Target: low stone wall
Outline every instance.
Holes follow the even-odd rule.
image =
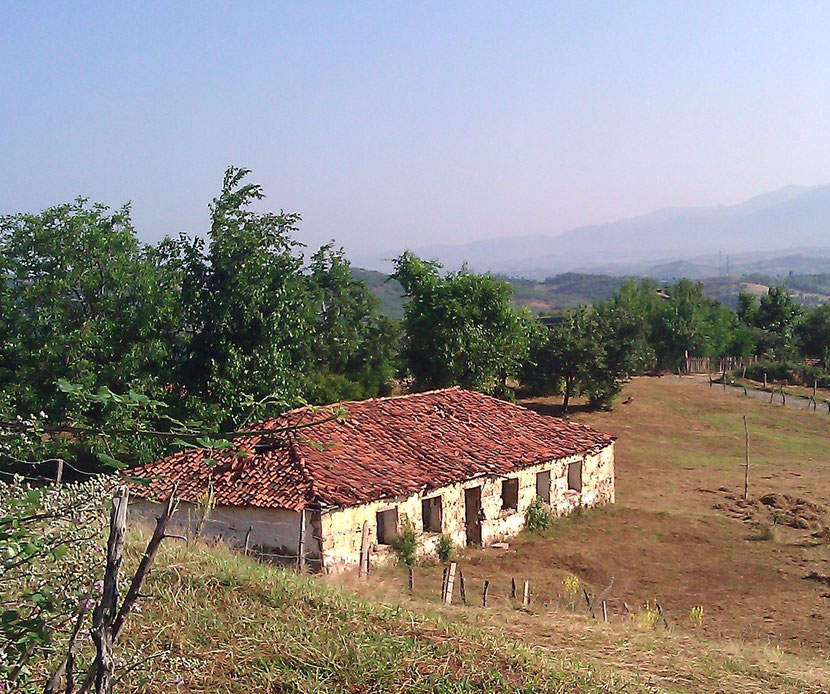
[[[484,517],[481,523],[481,540],[485,546],[517,534],[523,529],[526,510],[536,496],[536,477],[538,472],[551,471],[550,506],[557,515],[564,515],[579,507],[587,507],[614,502],[614,443],[603,448],[584,454],[553,460],[512,473],[508,478],[518,478],[518,501],[516,510],[502,509],[502,477],[494,476],[481,477],[439,489],[327,512],[321,515],[322,557],[324,569],[330,573],[358,565],[363,523],[367,522],[373,563],[383,563],[393,559],[391,548],[378,542],[377,513],[397,508],[399,528],[404,516],[411,522],[419,538],[419,555],[434,556],[441,533],[448,535],[457,547],[467,545],[465,514],[465,489],[481,487],[481,505]],[[442,532],[424,532],[422,513],[422,499],[441,496],[442,512]],[[568,489],[568,465],[582,461],[581,491]]]

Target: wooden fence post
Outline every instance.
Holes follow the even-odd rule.
[[[522,601],[523,605],[529,605],[530,600],[529,587],[529,581],[526,580],[524,583],[523,597]]]
[[[300,522],[298,543],[297,566],[297,570],[300,574],[305,572],[305,521],[306,517],[305,508],[300,511]]]
[[[511,597],[512,599],[516,599],[516,581],[514,576],[511,580]]]
[[[96,653],[93,666],[95,691],[101,694],[109,694],[112,690],[112,682],[114,666],[114,659],[112,651],[113,641],[113,625],[118,613],[118,581],[123,558],[123,552],[126,530],[126,519],[129,493],[126,485],[117,488],[113,495],[110,519],[110,532],[107,548],[107,559],[103,582],[102,597],[94,609],[90,634],[96,648]]]
[[[453,590],[454,586],[454,580],[457,566],[455,562],[451,562],[449,568],[447,575],[446,596],[445,601],[448,605],[452,603]]]
[[[589,612],[592,618],[596,619],[596,617],[591,599],[586,589],[583,587],[583,592]]]
[[[768,387],[768,383],[767,374],[765,371],[764,376],[764,389],[766,389]]]
[[[489,581],[485,580],[484,582],[482,600],[482,607],[487,608],[487,602],[489,587]]]
[[[409,569],[409,592],[410,596],[414,594],[414,567],[410,566]]]
[[[462,571],[459,570],[459,578],[460,596],[463,604],[465,605],[467,604],[466,597],[466,590],[465,579]]]
[[[607,603],[604,599],[602,602],[603,619],[606,624],[608,622]]]
[[[57,459],[56,466],[55,484],[59,487],[62,483],[64,468],[64,461],[61,459]]]
[[[748,497],[749,463],[749,439],[747,417],[745,414],[743,420],[745,431],[745,470],[744,499],[747,501]]]
[[[446,602],[447,579],[448,575],[448,567],[444,565],[442,573],[441,597],[441,601]]]
[[[252,532],[252,525],[251,524],[245,534],[244,543],[244,556],[248,556],[249,552],[249,548],[250,536]]]
[[[365,578],[368,576],[368,538],[369,534],[368,521],[364,521],[362,529],[362,534],[359,564],[359,578]]]

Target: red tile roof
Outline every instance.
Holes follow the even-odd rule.
[[[234,439],[235,449],[249,453],[245,457],[226,451],[185,450],[152,464],[131,470],[128,475],[153,478],[149,486],[132,484],[135,495],[158,499],[169,494],[175,481],[183,501],[196,502],[212,482],[217,504],[298,510],[311,502],[333,507],[353,505],[402,494],[409,494],[460,482],[477,476],[502,475],[529,466],[610,445],[614,438],[584,425],[536,413],[530,410],[477,392],[451,388],[415,394],[342,403],[348,416],[279,437],[276,449],[258,453],[253,449],[265,436],[247,436]],[[257,425],[257,429],[275,429],[328,417],[326,412],[302,407]],[[203,462],[210,456],[216,463]]]

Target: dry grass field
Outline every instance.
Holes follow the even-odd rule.
[[[634,379],[619,400],[633,399],[612,412],[574,413],[573,417],[617,436],[617,504],[560,520],[547,533],[524,533],[510,542],[509,548],[465,551],[457,559],[464,574],[469,603],[479,605],[483,580],[490,580],[490,607],[440,608],[462,618],[548,651],[610,666],[660,691],[829,691],[830,682],[830,541],[820,533],[830,520],[830,415],[790,410],[670,377]],[[440,567],[417,567],[415,599],[402,597],[405,579],[400,570],[379,571],[366,587],[349,582],[354,589],[383,600],[434,607],[440,590]],[[608,587],[609,625],[588,616],[581,588],[596,596]],[[744,413],[750,433],[750,501],[744,503]],[[530,580],[532,599],[529,609],[510,597],[511,578],[521,587]],[[523,404],[555,416],[559,399],[534,399]],[[564,580],[578,579],[579,592],[570,594]],[[666,621],[649,612],[659,601]],[[692,619],[692,608],[702,607],[702,620]]]
[[[164,655],[122,682],[124,692],[253,692],[400,692],[751,692],[825,693],[830,691],[830,584],[806,577],[830,575],[830,544],[816,535],[830,501],[830,416],[789,410],[671,378],[634,380],[622,396],[633,400],[609,413],[577,413],[574,417],[617,435],[617,505],[561,519],[546,533],[524,533],[505,548],[463,551],[457,562],[465,577],[468,604],[442,605],[438,600],[442,567],[424,564],[415,568],[415,594],[408,595],[406,568],[374,569],[366,583],[352,574],[304,577],[243,557],[223,545],[165,546],[148,583],[143,612],[131,619],[122,648],[134,656]],[[609,623],[588,614],[581,588],[596,596],[608,586]],[[751,452],[750,503],[742,502],[745,411],[749,421]],[[531,581],[530,606],[510,597],[510,580]],[[491,581],[489,607],[480,607],[483,580]],[[550,413],[556,402],[541,400],[525,403]],[[693,607],[703,607],[700,619],[692,619]],[[655,600],[663,607],[665,622],[655,610]]]

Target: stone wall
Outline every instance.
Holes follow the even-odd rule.
[[[411,522],[419,538],[419,553],[423,556],[434,556],[441,532],[423,532],[422,499],[440,496],[442,505],[442,533],[451,537],[454,545],[462,547],[467,544],[465,516],[465,490],[481,486],[481,505],[484,517],[481,523],[481,540],[485,546],[514,535],[523,530],[525,511],[536,496],[536,474],[547,470],[551,471],[551,507],[557,515],[564,515],[579,507],[587,507],[614,502],[614,443],[603,448],[583,455],[573,456],[526,468],[507,477],[518,479],[518,504],[515,510],[502,509],[502,478],[491,476],[477,478],[422,494],[414,494],[323,513],[320,517],[323,567],[328,571],[338,571],[358,564],[363,523],[367,522],[373,563],[385,563],[393,558],[391,547],[377,542],[377,512],[397,508],[399,526],[405,516]],[[568,489],[568,465],[582,462],[581,491]]]
[[[481,505],[484,517],[481,523],[481,540],[485,546],[517,534],[523,529],[525,512],[536,495],[536,474],[550,469],[550,505],[557,515],[564,515],[579,507],[587,507],[614,502],[614,445],[582,455],[573,456],[526,468],[507,477],[518,479],[518,501],[516,510],[502,509],[502,478],[491,476],[476,478],[425,493],[399,497],[317,514],[307,513],[305,535],[307,559],[315,566],[321,557],[324,570],[333,572],[356,566],[359,561],[363,522],[367,521],[372,564],[384,563],[395,560],[390,545],[380,545],[377,540],[377,512],[397,508],[399,526],[405,516],[411,522],[418,536],[420,556],[435,556],[438,541],[442,534],[449,535],[456,547],[467,545],[465,514],[465,490],[481,486]],[[220,506],[213,510],[203,532],[204,537],[221,537],[232,545],[241,546],[250,527],[250,546],[287,557],[297,556],[300,513],[286,510]],[[441,497],[442,532],[423,532],[422,499]],[[182,502],[173,523],[181,533],[192,532],[198,520],[194,505]],[[131,505],[131,518],[151,523],[160,510],[158,504],[142,501]],[[568,465],[582,462],[581,491],[568,489]]]

